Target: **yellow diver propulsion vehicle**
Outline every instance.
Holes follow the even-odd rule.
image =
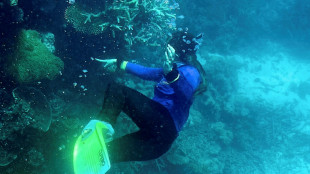
[[[91,120],[86,126],[83,130],[82,133],[78,138],[75,144],[73,158],[73,165],[75,174],[105,174],[109,170],[111,166],[103,134],[104,131],[109,129],[104,122],[96,120]]]

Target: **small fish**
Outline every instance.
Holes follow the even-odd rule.
[[[60,71],[59,70],[59,74],[62,75],[62,72]]]
[[[74,4],[75,2],[75,0],[69,0],[68,3],[70,4]]]
[[[76,87],[77,85],[76,81],[75,83],[74,81],[73,86]]]
[[[40,81],[36,83],[39,85],[42,83]]]
[[[204,34],[202,33],[201,33],[197,35],[196,38],[197,39],[201,39],[202,38]]]
[[[58,147],[59,152],[60,151],[64,149],[65,149],[65,145],[62,145]]]
[[[90,57],[91,60],[96,60],[92,57]]]
[[[83,85],[79,86],[83,89],[85,89],[85,86]]]
[[[82,78],[84,76],[80,75],[79,74],[79,78]]]
[[[196,51],[199,49],[199,45],[196,45],[194,49]]]
[[[81,71],[83,71],[83,73],[87,73],[89,71],[85,69]]]
[[[87,76],[85,73],[84,77],[86,78]]]
[[[185,18],[184,15],[180,15],[176,17],[179,19],[184,19]]]

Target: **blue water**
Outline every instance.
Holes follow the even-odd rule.
[[[310,4],[308,0],[250,0],[239,0],[153,1],[167,3],[168,12],[174,14],[176,18],[162,16],[158,13],[140,13],[131,23],[125,20],[127,14],[119,11],[110,13],[106,11],[114,1],[76,0],[73,5],[65,1],[37,0],[29,1],[19,0],[17,6],[10,6],[8,1],[0,2],[0,64],[1,68],[0,91],[1,96],[0,119],[0,173],[9,174],[14,173],[73,174],[72,159],[74,143],[88,121],[96,116],[101,108],[106,86],[109,82],[116,81],[139,91],[152,98],[154,84],[121,72],[111,73],[104,69],[103,65],[93,59],[121,58],[147,66],[158,67],[162,66],[164,49],[169,37],[174,30],[180,30],[196,34],[204,33],[203,41],[197,53],[198,59],[206,71],[209,89],[203,94],[196,97],[190,112],[189,119],[169,151],[158,159],[150,161],[113,164],[109,173],[136,173],[203,174],[207,173],[240,174],[246,173],[265,174],[283,173],[288,174],[310,174],[310,70],[309,66],[310,46]],[[40,46],[27,47],[30,41],[20,42],[18,38],[22,29],[38,31],[42,43],[63,62],[64,68],[57,71],[54,79],[43,78],[24,82],[18,81],[10,68],[14,61],[29,59],[25,55],[18,52],[21,43],[27,48],[34,50]],[[115,128],[117,137],[138,129],[127,116],[122,112]],[[99,21],[113,21],[115,25],[121,26],[121,30],[110,25],[110,29],[101,29],[97,24],[92,28],[86,28]],[[67,10],[75,4],[84,12],[68,14]],[[142,10],[150,8],[137,5],[133,2],[127,7]],[[96,14],[100,17],[91,16],[90,21],[86,21],[87,17],[80,14],[86,12]],[[132,39],[131,36],[142,36],[134,38],[132,46],[126,38]],[[73,23],[72,19],[80,19],[81,23]],[[26,73],[37,72],[30,68]],[[34,67],[36,60],[30,59]],[[132,11],[131,18],[137,12]],[[138,34],[143,29],[143,35]],[[149,2],[143,0],[138,3]]]

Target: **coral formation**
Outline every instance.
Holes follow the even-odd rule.
[[[53,33],[47,32],[48,33],[41,34],[41,38],[42,38],[41,40],[43,44],[47,47],[50,52],[53,53],[55,52],[55,47],[54,45],[55,41],[55,37]]]
[[[215,132],[217,135],[217,136],[219,139],[223,144],[228,145],[232,142],[233,138],[233,134],[232,131],[231,131],[227,129],[225,124],[222,122],[216,122],[211,125],[211,127]]]
[[[94,8],[88,8],[78,3],[75,3],[67,8],[65,15],[66,20],[73,25],[76,30],[83,33],[97,35],[103,33],[110,35],[115,38],[117,34],[122,37],[126,42],[129,47],[135,43],[145,43],[151,46],[160,46],[160,39],[165,40],[170,32],[175,29],[175,22],[176,16],[175,11],[178,7],[177,2],[171,5],[168,0],[161,0],[151,1],[145,0],[141,1],[135,0],[120,0],[122,1],[105,2],[104,9],[95,11]]]
[[[35,167],[37,167],[43,164],[45,160],[43,154],[37,150],[33,148],[27,153],[28,158],[27,159],[27,160],[29,164]]]
[[[12,136],[13,133],[24,129],[27,127],[30,127],[41,130],[46,131],[48,130],[51,123],[51,109],[47,100],[44,94],[43,94],[38,90],[34,88],[24,87],[19,87],[14,89],[12,93],[14,100],[12,104],[7,107],[0,110],[1,120],[0,118],[1,127],[0,140],[4,140]]]
[[[207,130],[202,130],[200,126],[196,126],[196,128],[192,130],[187,130],[179,133],[181,134],[173,145],[172,149],[166,156],[168,164],[171,164],[180,166],[180,165],[184,166],[184,170],[188,170],[187,174],[188,173],[222,173],[223,166],[216,157],[220,155],[222,150],[219,144],[214,141],[212,136],[213,134],[212,132]]]
[[[17,157],[17,155],[13,153],[10,153],[5,150],[0,146],[0,166],[6,166],[16,159]]]
[[[48,49],[41,41],[40,35],[37,31],[33,30],[22,30],[17,38],[16,48],[13,54],[9,56],[8,63],[7,61],[8,66],[8,70],[17,82],[22,83],[29,83],[40,80],[45,79],[53,80],[60,74],[59,72],[63,70],[64,64],[61,59],[52,54]]]
[[[19,87],[14,89],[12,93],[15,101],[15,104],[20,104],[18,103],[26,104],[27,108],[27,113],[28,117],[32,117],[30,119],[30,123],[33,128],[36,128],[41,130],[46,131],[48,130],[52,120],[51,111],[50,105],[45,95],[37,89],[30,87]]]
[[[48,130],[52,120],[51,113],[51,109],[45,95],[38,90],[34,88],[30,87],[18,87],[13,90],[12,94],[14,101],[12,101],[8,104],[4,105],[0,110],[0,166],[7,166],[17,158],[21,150],[10,151],[14,147],[22,147],[25,145],[19,144],[20,138],[19,140],[18,135],[22,135],[26,129],[39,130],[46,132]],[[31,157],[36,159],[37,163],[43,160],[39,160],[39,157]],[[38,151],[36,156],[41,156],[40,159],[43,159],[42,154],[40,155]]]

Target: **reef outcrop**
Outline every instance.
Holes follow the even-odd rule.
[[[21,30],[17,38],[15,50],[12,54],[8,56],[7,65],[8,71],[17,82],[21,84],[35,82],[40,80],[47,79],[52,80],[56,78],[64,68],[64,64],[62,60],[58,57],[51,53],[46,46],[42,43],[40,35],[37,31],[33,30]]]

